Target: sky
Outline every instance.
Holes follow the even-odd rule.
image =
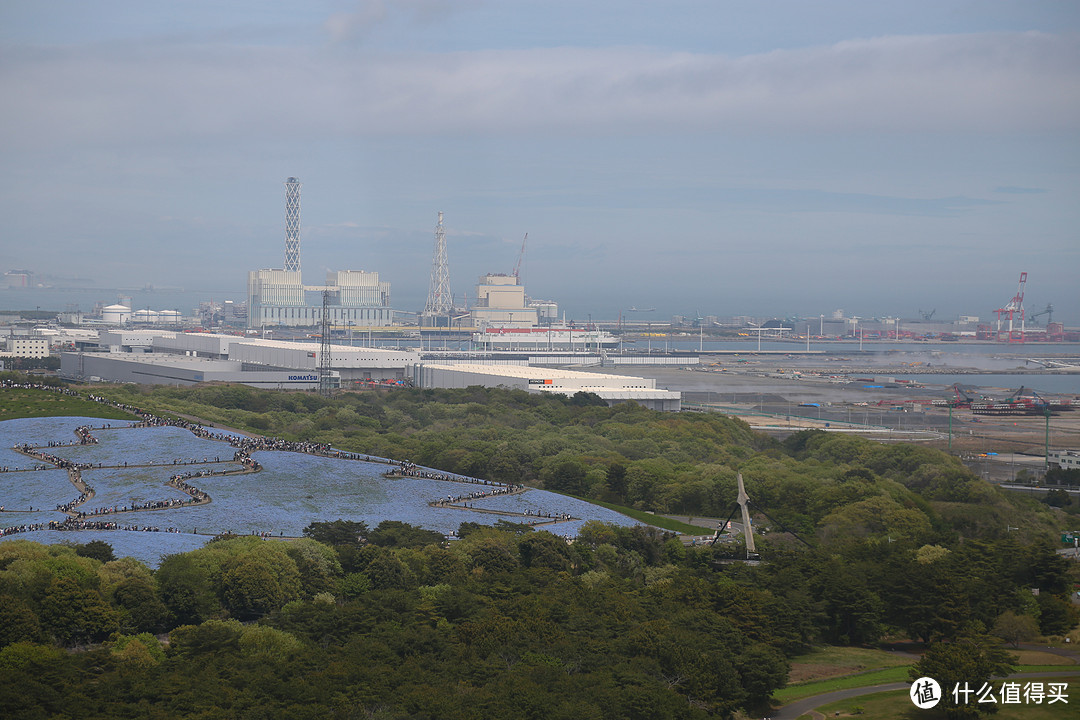
[[[329,0],[47,1],[0,4],[0,271],[21,267],[58,278],[82,278],[104,287],[148,285],[243,293],[247,270],[283,266],[285,179],[294,175],[303,182],[301,259],[306,284],[322,284],[327,269],[370,270],[391,283],[395,309],[421,310],[428,292],[437,212],[445,214],[451,286],[459,302],[472,295],[480,274],[511,272],[528,232],[521,276],[531,297],[557,301],[569,318],[612,318],[635,307],[658,319],[678,314],[813,316],[843,308],[849,315],[916,317],[919,309],[989,318],[1015,294],[1020,272],[1028,272],[1025,306],[1030,314],[1052,302],[1056,319],[1080,325],[1080,4],[1069,1],[942,0],[871,3],[860,0]]]

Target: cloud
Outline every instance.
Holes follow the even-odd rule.
[[[366,0],[356,3],[354,11],[345,13],[336,13],[330,16],[324,24],[324,28],[332,41],[336,43],[354,41],[366,35],[378,25],[385,21],[387,17],[387,11],[386,4],[381,0]]]
[[[324,29],[332,43],[339,44],[360,43],[380,26],[398,19],[421,24],[432,23],[443,19],[455,12],[459,12],[477,3],[464,0],[360,0],[354,3],[353,11],[332,14],[324,24]]]
[[[994,189],[994,192],[998,193],[1013,194],[1042,194],[1047,192],[1047,190],[1043,188],[1032,188],[1012,186],[999,186]]]
[[[0,57],[0,90],[5,98],[0,119],[5,144],[76,142],[123,142],[240,136],[273,138],[348,137],[371,135],[683,132],[751,133],[944,132],[982,133],[1077,131],[1080,118],[1080,45],[1074,35],[994,34],[879,38],[734,58],[636,48],[499,50],[401,55],[347,49],[128,45],[105,47],[9,49]],[[338,29],[379,22],[379,3],[373,3]]]

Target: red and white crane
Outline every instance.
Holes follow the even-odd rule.
[[[1028,272],[1021,272],[1017,293],[1005,306],[994,311],[997,315],[997,341],[1024,342],[1024,331],[1025,317],[1023,304],[1024,291]],[[1015,329],[1014,322],[1017,315],[1019,316],[1019,329]],[[1007,328],[1003,330],[1002,326],[1004,317],[1007,317]]]

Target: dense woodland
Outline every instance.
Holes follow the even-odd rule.
[[[331,399],[234,387],[146,390],[107,388],[114,399],[160,413],[177,412],[292,439],[307,439],[491,479],[516,481],[648,510],[726,516],[735,501],[735,472],[742,472],[749,493],[762,511],[762,565],[725,564],[732,547],[690,547],[656,529],[588,524],[572,545],[549,533],[504,523],[495,528],[464,524],[457,542],[390,520],[374,528],[329,518],[309,526],[302,541],[221,538],[194,552],[168,557],[153,571],[130,559],[114,559],[104,543],[46,547],[24,540],[0,542],[0,707],[26,709],[19,717],[304,718],[705,718],[758,710],[786,678],[789,658],[816,643],[872,645],[890,637],[930,643],[929,661],[949,666],[956,652],[988,672],[1008,666],[997,636],[1012,642],[1070,631],[1078,620],[1068,599],[1077,579],[1074,567],[1054,553],[1065,514],[1038,501],[1005,495],[939,451],[817,432],[799,433],[781,444],[753,433],[742,422],[715,415],[654,413],[631,405],[608,408],[581,394],[572,400],[485,389],[346,394]]]

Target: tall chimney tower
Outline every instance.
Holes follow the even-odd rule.
[[[300,192],[301,184],[297,177],[289,177],[285,183],[286,191],[286,229],[284,270],[289,271],[300,272],[300,262]]]

